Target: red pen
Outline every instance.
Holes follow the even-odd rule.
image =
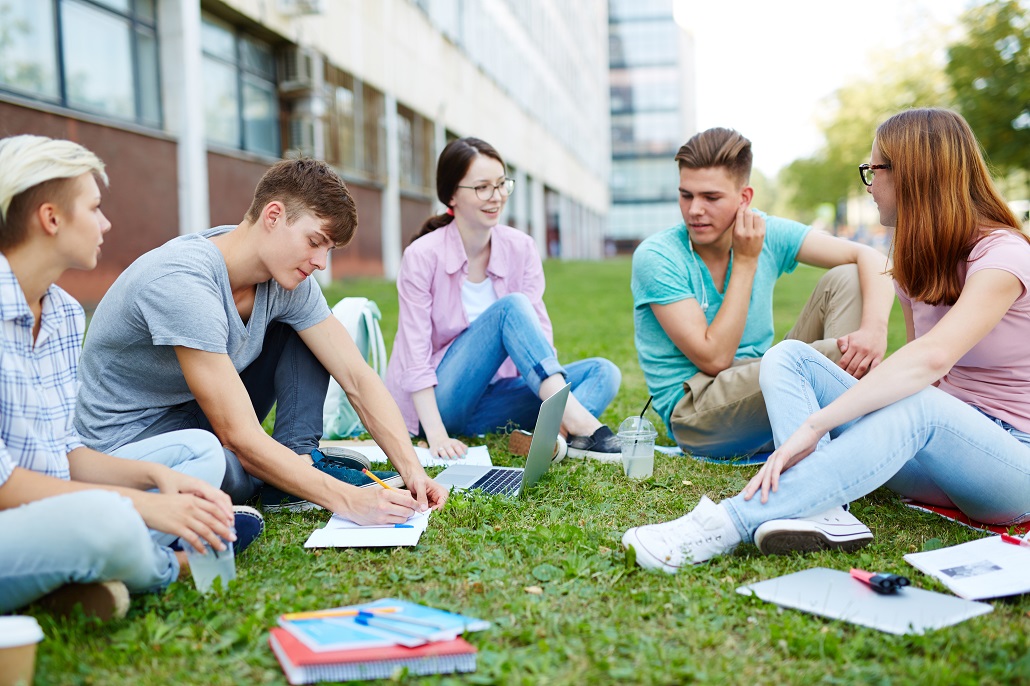
[[[1002,533],[1001,536],[1002,541],[1011,544],[1025,547],[1030,548],[1030,541],[1010,535],[1006,533]]]

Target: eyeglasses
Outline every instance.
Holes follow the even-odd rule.
[[[890,164],[863,164],[859,165],[860,176],[862,181],[865,186],[871,186],[874,178],[875,170],[889,170],[892,168]]]
[[[495,190],[499,192],[502,197],[508,197],[512,192],[515,184],[515,180],[510,178],[506,178],[500,183],[495,185],[487,183],[481,184],[474,186],[457,186],[457,188],[466,188],[473,189],[479,199],[484,201],[489,200],[493,197]]]

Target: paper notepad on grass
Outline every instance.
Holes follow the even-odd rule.
[[[904,559],[918,570],[939,580],[958,596],[972,600],[1030,593],[1030,548],[1004,542],[1000,536],[992,536],[962,544],[932,551],[904,554]]]
[[[427,448],[415,447],[415,453],[423,467],[434,466],[466,465],[483,466],[492,466],[492,461],[489,454],[487,446],[469,447],[466,457],[457,459],[434,457]],[[386,454],[378,445],[352,445],[348,444],[344,447],[362,454],[374,463],[388,461]]]
[[[431,509],[421,513],[414,513],[403,525],[361,525],[343,517],[334,514],[325,527],[315,530],[306,541],[304,548],[355,547],[382,547],[415,546],[428,525]]]
[[[922,634],[927,631],[949,626],[993,610],[988,604],[958,598],[909,586],[899,589],[896,594],[880,595],[845,572],[823,568],[814,568],[784,576],[739,587],[736,592],[746,595],[754,595],[765,601],[833,619],[838,619],[893,634]]]

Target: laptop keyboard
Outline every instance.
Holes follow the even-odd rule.
[[[480,489],[490,494],[514,495],[521,484],[523,472],[522,470],[507,470],[495,469],[488,472],[470,487],[474,489]]]

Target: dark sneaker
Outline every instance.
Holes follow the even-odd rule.
[[[262,515],[253,507],[238,505],[233,507],[235,521],[234,526],[237,538],[233,545],[234,555],[238,556],[246,550],[262,533],[264,529],[264,520]]]
[[[617,436],[606,426],[602,425],[591,436],[570,436],[568,442],[568,456],[573,458],[592,459],[606,463],[614,463],[621,462],[621,445]]]
[[[83,614],[89,617],[96,617],[103,621],[122,618],[126,616],[130,603],[129,593],[124,583],[116,580],[100,582],[67,584],[37,601],[40,606],[57,615],[64,616],[70,615],[76,606],[80,606]]]
[[[522,456],[528,456],[532,441],[533,434],[520,429],[516,429],[509,434],[508,449],[511,454]],[[563,460],[567,456],[568,448],[565,438],[559,434],[556,441],[552,458],[552,463],[557,463]]]

